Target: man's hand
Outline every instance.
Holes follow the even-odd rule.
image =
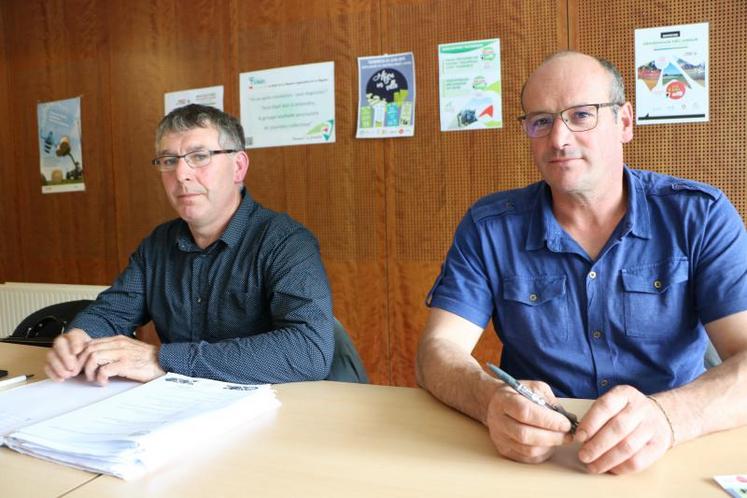
[[[48,377],[55,381],[60,382],[77,375],[81,372],[83,365],[79,357],[85,347],[91,340],[87,333],[80,329],[73,329],[55,338],[52,348],[47,355],[47,362],[45,366],[45,372]]]
[[[486,421],[491,439],[501,455],[512,460],[528,463],[539,463],[551,458],[557,446],[571,442],[570,429],[570,422],[562,415],[547,408],[535,404],[520,395],[507,386],[497,389],[490,401]],[[552,403],[557,401],[548,385],[542,382],[532,381],[520,381]]]
[[[146,382],[165,374],[158,361],[158,347],[123,335],[109,337],[91,340],[86,344],[80,356],[86,377],[90,381],[94,381],[101,385],[105,385],[111,377],[118,376],[142,382]]]
[[[576,432],[575,440],[583,443],[579,451],[579,459],[586,464],[588,472],[620,474],[635,472],[644,469],[663,456],[672,445],[672,431],[662,410],[653,401],[631,386],[617,386],[595,401],[580,422]]]

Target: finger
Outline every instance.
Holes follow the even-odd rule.
[[[85,364],[84,371],[88,381],[94,381],[96,377],[96,371],[101,367],[116,360],[116,352],[110,351],[103,352],[99,351],[93,352],[89,352]]]
[[[70,353],[71,354],[76,356],[81,353],[91,339],[84,333],[75,333],[71,332],[63,335],[63,337],[68,338],[66,342]]]
[[[630,437],[640,425],[643,419],[643,413],[639,410],[634,409],[630,404],[626,404],[623,408],[614,415],[604,426],[591,436],[582,446],[579,452],[579,459],[584,463],[590,463],[595,461]],[[646,442],[638,442],[638,448]],[[631,443],[637,442],[634,438]]]
[[[628,397],[619,393],[619,388],[616,388],[595,401],[587,412],[580,421],[576,433],[576,440],[582,443],[599,432],[606,424],[628,405]]]
[[[511,393],[511,396],[504,405],[504,413],[511,418],[523,425],[530,426],[555,433],[555,438],[562,439],[564,434],[570,431],[571,425],[568,419],[564,416],[548,407],[540,406],[517,394]]]
[[[523,445],[550,447],[565,444],[567,431],[547,429],[543,427],[520,422],[515,419],[510,415],[506,414],[506,419],[504,422],[504,434],[513,441]],[[568,430],[570,430],[570,425],[566,418],[566,423],[568,423]]]
[[[103,386],[107,385],[111,377],[119,376],[120,374],[119,370],[121,369],[122,365],[122,361],[116,361],[102,365],[97,369],[95,377],[95,382],[100,385]]]
[[[66,371],[75,371],[79,369],[79,364],[77,354],[73,352],[70,337],[63,335],[53,341],[53,348],[51,354],[55,354],[57,358]]]
[[[51,378],[56,381],[61,381],[76,375],[79,371],[77,360],[75,363],[75,369],[68,369],[61,359],[57,350],[51,349],[47,355],[47,361],[45,367],[45,373]]]
[[[634,408],[630,405],[625,405],[625,407],[620,411],[589,439],[584,443],[579,454],[581,461],[585,463],[593,462],[619,444],[632,434],[640,424],[643,419],[642,413]]]
[[[127,353],[128,347],[127,338],[123,336],[113,336],[115,337],[100,338],[89,341],[83,350],[79,355],[79,360],[88,367],[86,372],[89,372],[91,368],[100,366],[117,360]],[[87,380],[94,380],[91,377]]]
[[[503,449],[498,451],[505,457],[515,461],[519,461],[525,463],[541,463],[551,458],[555,451],[555,447],[542,447],[517,444],[512,445],[503,447]]]
[[[44,370],[46,376],[55,382],[61,382],[63,381],[67,378],[57,373],[53,368],[48,365],[45,365]]]
[[[544,461],[551,457],[555,450],[555,447],[550,447],[522,444],[506,436],[501,426],[490,427],[490,435],[494,445],[502,456],[515,461],[519,461],[525,463],[539,463]]]
[[[587,464],[588,471],[592,473],[602,473],[607,472],[611,469],[616,467],[633,458],[642,450],[652,438],[653,434],[645,424],[640,424],[637,428],[630,433],[611,449],[592,461],[585,460],[585,449],[582,448],[579,454],[579,459]]]
[[[630,458],[608,470],[608,472],[617,475],[637,472],[648,467],[664,455],[667,450],[667,446],[665,442],[659,441],[655,438],[650,441],[638,452]]]
[[[553,404],[557,403],[558,401],[553,392],[551,388],[547,383],[539,381],[521,381],[526,385],[533,391],[541,395],[544,399]]]

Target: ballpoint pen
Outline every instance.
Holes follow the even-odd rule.
[[[23,375],[17,376],[2,380],[0,380],[0,388],[2,388],[17,384],[25,381],[35,376],[32,374]]]
[[[567,411],[560,405],[554,405],[545,400],[542,396],[526,387],[506,372],[491,363],[486,364],[500,380],[507,384],[523,397],[540,406],[546,407],[563,415],[570,421],[571,425],[570,433],[574,435],[578,424],[578,420],[576,415]]]

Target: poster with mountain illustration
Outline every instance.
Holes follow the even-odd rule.
[[[708,87],[709,59],[709,23],[695,24],[639,29],[635,31],[636,124],[646,124],[704,122],[709,120],[709,92]]]

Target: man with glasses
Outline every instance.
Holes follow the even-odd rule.
[[[611,63],[572,51],[552,55],[530,76],[522,91],[523,116],[519,118],[527,135],[532,157],[544,180],[528,187],[489,195],[473,205],[457,229],[452,247],[429,296],[430,315],[418,349],[417,372],[419,383],[439,399],[485,424],[500,455],[531,464],[549,459],[557,446],[575,441],[581,443],[578,456],[590,472],[619,474],[637,471],[651,465],[671,447],[701,435],[747,423],[747,238],[741,218],[723,194],[711,186],[627,167],[623,161],[623,147],[633,136],[633,109],[625,99],[622,78]],[[503,344],[500,375],[506,383],[489,376],[470,354],[491,317]],[[561,413],[519,395],[515,378],[554,405],[561,396],[596,400],[576,427]],[[703,356],[709,336],[724,362],[704,373]]]
[[[242,184],[249,164],[241,125],[236,118],[210,107],[192,104],[172,111],[161,121],[156,133],[156,157],[152,162],[160,176],[166,195],[180,218],[158,226],[136,249],[127,267],[114,284],[72,322],[68,331],[56,340],[49,355],[45,373],[58,382],[84,372],[89,381],[105,384],[111,376],[119,376],[141,381],[152,380],[168,371],[192,376],[246,383],[274,383],[323,379],[329,371],[334,349],[331,295],[315,237],[287,215],[269,211],[253,200]],[[136,328],[152,320],[162,344],[157,347],[132,338]]]

